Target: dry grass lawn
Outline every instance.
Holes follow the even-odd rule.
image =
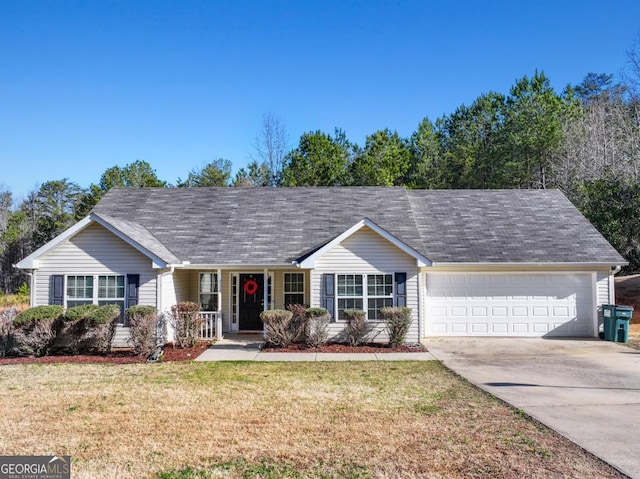
[[[308,477],[546,478],[563,477],[624,477],[563,438],[476,389],[435,362],[346,362],[338,363],[177,363],[110,365],[79,364],[0,366],[0,454],[70,454],[73,459],[73,478]],[[199,473],[184,472],[189,466]]]

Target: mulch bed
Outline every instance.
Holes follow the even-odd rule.
[[[139,363],[146,362],[146,356],[134,356],[130,350],[120,350],[104,355],[60,355],[37,357],[32,356],[24,357],[14,357],[0,358],[0,366],[5,365],[34,364],[50,364],[65,363],[120,364]],[[203,341],[197,343],[193,348],[183,349],[174,348],[171,343],[165,345],[162,362],[172,361],[172,362],[193,360],[209,347],[210,342]]]
[[[351,346],[347,344],[339,343],[331,343],[325,346],[317,348],[308,348],[305,344],[297,343],[285,348],[264,348],[263,351],[268,352],[285,352],[289,353],[293,352],[320,353],[370,353],[423,352],[427,350],[420,344],[406,344],[400,347],[392,348],[386,344],[376,343],[370,343],[359,346]]]

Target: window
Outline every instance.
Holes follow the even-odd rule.
[[[125,275],[107,275],[85,276],[73,275],[67,276],[66,299],[66,307],[69,308],[81,305],[90,304],[96,304],[100,306],[111,304],[117,304],[120,308],[120,320],[124,321],[125,301]]]
[[[67,299],[66,304],[67,308],[93,303],[93,276],[67,276]]]
[[[393,307],[393,275],[389,274],[385,274],[383,275],[367,275],[368,317],[369,320],[377,320],[381,319],[380,314],[380,309],[384,307]]]
[[[397,272],[392,274],[345,274],[323,273],[320,278],[319,299],[320,306],[325,308],[331,313],[332,321],[344,320],[344,311],[348,309],[366,310],[368,320],[380,321],[380,308],[396,306],[403,307],[407,305],[407,272]]]
[[[304,273],[284,273],[284,305],[285,307],[291,304],[304,304]]]
[[[125,276],[121,275],[117,276],[98,276],[98,299],[97,304],[101,306],[109,304],[114,304],[120,307],[120,320],[124,322],[125,306]]]
[[[218,294],[219,290],[217,277],[216,273],[200,273],[199,290],[199,300],[202,311],[218,311]]]
[[[125,276],[98,276],[98,296],[99,300],[108,299],[124,299],[125,293]]]
[[[363,310],[363,275],[337,275],[337,298],[338,320],[344,320],[344,311],[350,309]]]

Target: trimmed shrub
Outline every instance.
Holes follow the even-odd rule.
[[[121,310],[119,306],[114,304],[109,304],[100,307],[88,315],[87,320],[91,323],[96,326],[103,325],[111,322],[119,318]]]
[[[299,304],[290,304],[287,306],[287,310],[292,312],[292,318],[289,326],[292,342],[297,342],[303,340],[305,336],[306,332],[306,313],[307,307],[303,305]]]
[[[14,332],[13,321],[17,313],[17,309],[14,308],[5,310],[0,313],[0,358],[9,355],[14,348],[14,338],[13,334]]]
[[[156,346],[156,337],[157,321],[158,317],[156,308],[152,306],[142,305],[138,305],[128,308],[126,311],[127,320],[130,328],[130,338],[129,340],[136,355],[143,355],[148,356],[153,352]]]
[[[88,319],[100,306],[93,304],[84,304],[67,309],[57,325],[57,336],[53,348],[53,353],[62,353],[77,354],[84,352],[83,349],[82,339],[85,335],[86,323]]]
[[[56,305],[45,305],[31,308],[21,312],[14,318],[14,327],[22,326],[40,321],[53,320],[61,316],[63,312],[63,307]]]
[[[62,319],[66,322],[71,322],[76,321],[80,319],[86,318],[100,307],[95,304],[86,304],[77,306],[67,309]]]
[[[345,332],[349,345],[354,346],[360,346],[363,342],[368,330],[368,325],[366,319],[366,312],[361,310],[345,310],[344,314],[346,322]]]
[[[293,341],[292,331],[290,325],[294,314],[290,311],[276,309],[260,312],[260,318],[265,325],[266,339],[266,345],[274,347],[288,347]]]
[[[92,304],[88,304],[69,308],[57,326],[57,336],[54,347],[55,352],[64,352],[74,354],[105,354],[110,352],[116,325],[120,315],[120,306],[111,304],[100,306]]]
[[[412,322],[411,313],[412,315],[412,309],[407,307],[384,307],[380,309],[380,314],[384,322],[389,339],[389,346],[393,348],[401,346],[405,343],[407,334]]]
[[[32,355],[41,356],[47,354],[52,346],[56,336],[55,321],[62,315],[63,311],[62,306],[52,305],[47,306],[40,306],[28,309],[18,314],[13,321],[13,338],[15,342],[15,348],[18,355]]]
[[[327,344],[328,340],[328,326],[331,315],[325,308],[310,308],[305,311],[306,324],[305,333],[305,341],[308,346],[314,348],[321,347]]]
[[[86,333],[81,342],[85,351],[103,354],[110,352],[117,322],[120,317],[120,308],[118,305],[111,304],[100,307],[95,311],[85,320],[86,324],[85,329]]]
[[[171,314],[169,318],[169,322],[173,328],[174,332],[174,346],[181,349],[193,347],[196,343],[199,337],[199,331],[203,321],[199,314],[200,310],[199,304],[191,302],[182,302],[171,307]]]

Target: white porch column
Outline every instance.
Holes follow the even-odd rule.
[[[268,270],[265,268],[263,271],[263,311],[267,311],[269,307],[268,302],[268,280],[269,276],[268,274]],[[266,339],[266,326],[263,322],[263,335]]]
[[[263,310],[265,311],[269,309],[268,298],[268,277],[269,279],[268,270],[264,268],[263,273]]]
[[[218,306],[216,318],[215,332],[216,338],[218,341],[223,339],[222,330],[222,273],[220,267],[217,271],[217,304]]]
[[[426,274],[418,267],[417,279],[418,297],[418,341],[420,342],[425,335],[426,326],[425,301],[423,287],[423,275],[425,275],[425,279],[424,283],[426,286]]]

